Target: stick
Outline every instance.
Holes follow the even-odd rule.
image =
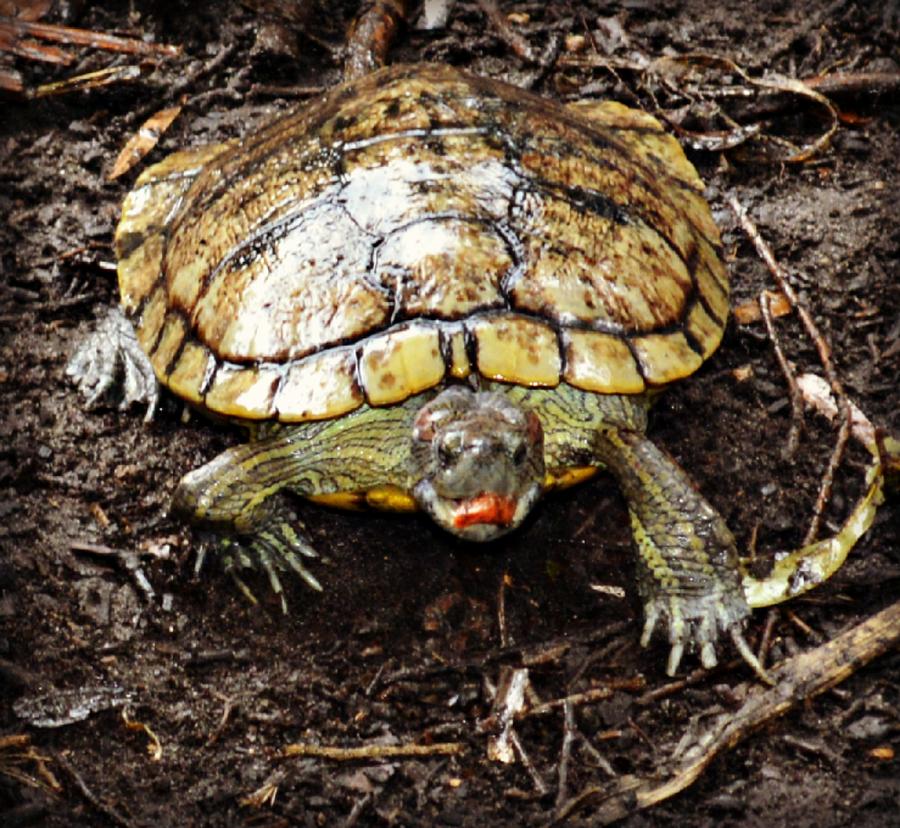
[[[834,473],[840,463],[850,430],[851,420],[851,409],[845,393],[832,365],[830,347],[819,331],[811,315],[791,285],[783,268],[778,264],[770,247],[762,237],[743,206],[734,195],[729,195],[726,200],[738,219],[744,231],[753,243],[758,255],[762,258],[779,287],[796,310],[807,333],[817,348],[825,375],[836,398],[842,422],[831,457],[821,482],[812,519],[802,546],[810,545],[817,535],[824,510],[830,496]]]
[[[357,79],[385,65],[388,53],[399,26],[406,18],[406,0],[374,0],[365,6],[352,23],[347,39],[343,77],[345,81]]]
[[[785,356],[773,321],[768,291],[763,290],[760,294],[758,299],[762,317],[777,360],[788,386],[791,405],[791,421],[785,453],[786,458],[793,457],[798,447],[800,433],[803,422],[803,408],[802,397],[797,383],[795,374]]]
[[[672,756],[673,764],[666,780],[660,784],[654,779],[633,779],[616,787],[604,788],[590,786],[567,802],[557,813],[551,825],[560,824],[576,811],[589,805],[596,806],[587,825],[606,825],[666,800],[690,786],[719,754],[735,746],[764,724],[783,715],[798,704],[836,686],[869,662],[900,644],[900,600],[835,639],[785,662],[772,670],[776,686],[752,694],[738,711],[719,715],[707,730],[689,745]]]
[[[289,744],[283,749],[282,756],[287,757],[301,756],[328,759],[338,761],[348,761],[442,755],[456,755],[464,751],[465,744],[457,742],[426,745],[412,743],[401,745],[370,745],[348,748],[300,743]]]
[[[0,17],[0,31],[9,32],[20,38],[30,36],[45,40],[72,45],[89,46],[105,50],[152,56],[177,57],[182,54],[182,47],[164,44],[150,43],[136,39],[119,37],[89,30],[42,23],[24,21],[16,18]]]

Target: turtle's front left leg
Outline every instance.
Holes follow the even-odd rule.
[[[735,541],[723,519],[705,499],[674,461],[639,431],[612,428],[600,433],[599,455],[616,477],[627,499],[633,533],[638,547],[638,584],[645,610],[645,623],[641,643],[646,647],[657,625],[667,629],[671,648],[667,668],[668,675],[674,675],[685,649],[698,649],[703,665],[708,669],[717,663],[715,646],[722,632],[730,636],[746,660],[762,679],[769,680],[742,636],[743,625],[750,612],[744,596]]]

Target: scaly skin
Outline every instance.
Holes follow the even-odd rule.
[[[647,645],[656,626],[665,627],[671,647],[668,671],[674,673],[685,649],[699,649],[705,667],[716,664],[715,644],[721,633],[739,630],[750,611],[741,591],[739,566],[733,538],[723,521],[673,461],[645,437],[647,396],[593,395],[565,386],[547,390],[494,385],[508,400],[537,414],[543,428],[544,460],[548,473],[558,477],[567,467],[604,466],[615,475],[627,499],[638,550],[639,586],[647,617],[642,642]],[[265,570],[298,568],[292,549],[307,548],[299,535],[293,543],[277,527],[286,525],[280,505],[271,497],[284,488],[309,498],[329,497],[331,503],[354,505],[366,499],[366,492],[395,489],[409,498],[421,477],[410,451],[413,424],[423,404],[434,396],[427,393],[387,409],[364,408],[339,419],[280,428],[265,438],[232,448],[183,479],[176,494],[175,508],[196,524],[216,530],[225,537],[243,537]],[[507,524],[488,534],[485,540],[516,527]],[[265,553],[258,548],[260,536],[265,537]]]

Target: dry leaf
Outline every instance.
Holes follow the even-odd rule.
[[[734,308],[733,313],[736,322],[741,325],[747,325],[762,320],[762,314],[758,300],[750,300]],[[771,317],[776,318],[790,314],[792,310],[789,300],[782,292],[766,291],[769,302]]]
[[[155,147],[161,137],[181,111],[181,105],[161,110],[148,118],[135,134],[128,141],[119,153],[112,170],[108,176],[108,180],[114,180],[128,171]]]

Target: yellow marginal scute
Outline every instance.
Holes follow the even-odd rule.
[[[699,289],[717,315],[724,319],[728,309],[729,282],[727,269],[715,248],[709,242],[699,238],[696,251],[697,259],[694,274]]]
[[[274,400],[274,407],[281,422],[298,422],[336,417],[360,407],[364,400],[355,379],[356,362],[353,350],[349,348],[338,348],[308,357],[293,364],[287,371]]]
[[[479,318],[467,324],[477,343],[477,364],[479,372],[487,378],[529,386],[555,386],[559,384],[562,368],[556,331],[548,325],[518,315],[506,314]]]
[[[717,347],[723,335],[723,328],[714,320],[708,314],[701,303],[697,301],[687,317],[686,324],[687,329],[702,348],[704,358],[708,357]]]
[[[680,332],[663,334],[653,334],[632,339],[632,344],[640,364],[642,372],[647,381],[655,385],[662,385],[687,376],[698,369],[704,358],[691,348],[684,334]]]
[[[653,116],[643,111],[634,109],[617,102],[584,100],[568,104],[569,108],[599,125],[621,131],[616,134],[634,155],[645,161],[655,155],[666,165],[668,174],[673,175],[698,192],[702,192],[704,185],[692,164],[687,159],[681,146],[675,138],[664,131],[662,124]]]
[[[140,175],[134,188],[124,200],[121,219],[116,229],[115,244],[118,261],[118,275],[122,308],[129,314],[134,313],[159,279],[165,248],[165,230],[180,202],[205,164],[227,149],[233,142],[226,143],[173,153],[159,163],[150,167]]]
[[[563,334],[566,362],[563,377],[569,384],[582,389],[600,393],[635,394],[645,391],[645,384],[631,352],[626,343],[614,335],[568,328]]]
[[[440,348],[439,330],[434,325],[414,324],[406,328],[396,328],[367,342],[363,347],[359,363],[361,381],[368,401],[373,405],[386,405],[401,401],[413,395],[436,385],[444,378],[446,367]]]
[[[141,303],[150,293],[158,282],[164,249],[163,238],[160,234],[155,234],[143,240],[127,257],[120,259],[117,269],[120,289],[120,303],[124,311],[130,315],[136,311]]]
[[[196,342],[188,342],[182,350],[178,360],[167,379],[167,384],[171,390],[191,403],[199,405],[202,401],[201,387],[208,371],[212,369],[215,359],[208,349]]]
[[[217,373],[210,388],[203,401],[206,407],[215,413],[234,418],[251,420],[271,417],[274,413],[273,394],[281,375],[280,369],[273,367],[222,366]]]

